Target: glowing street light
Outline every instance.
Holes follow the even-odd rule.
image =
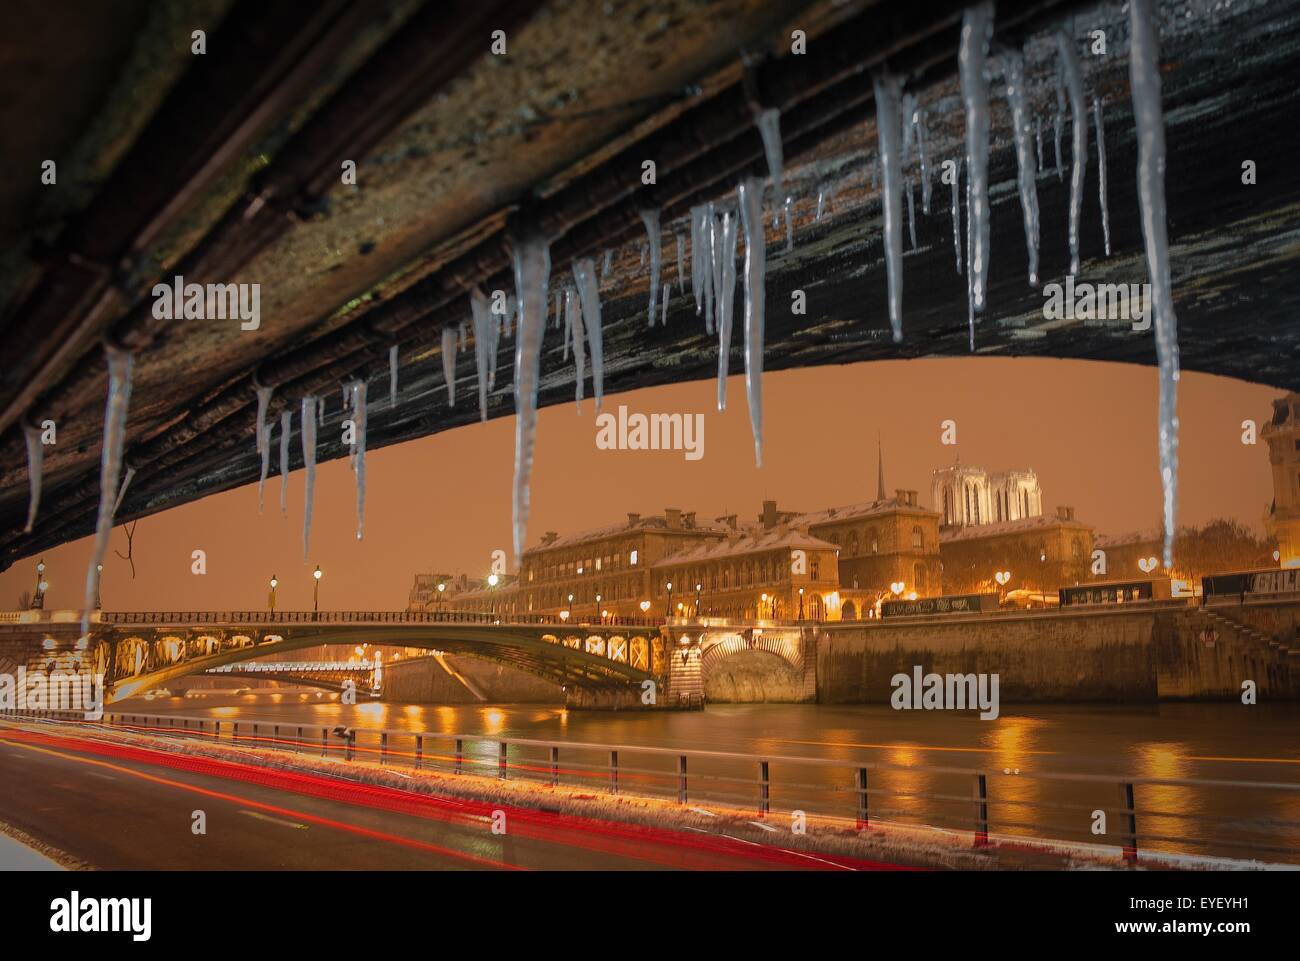
[[[672,600],[673,584],[670,580],[666,582],[667,598],[667,602],[665,612],[665,617],[671,617],[672,613]]]
[[[278,585],[278,579],[274,574],[269,583],[270,588],[269,597],[269,611],[274,614],[276,603],[276,593]]]
[[[101,591],[103,564],[96,564],[95,599],[95,609],[98,610],[102,609],[102,602]]]
[[[43,608],[44,600],[44,594],[49,585],[44,579],[44,574],[46,567],[42,558],[36,566],[36,589],[33,595],[30,606],[34,610],[38,610]]]
[[[318,612],[319,608],[319,588],[322,575],[321,567],[317,566],[313,572],[313,576],[315,580],[314,589],[314,603],[313,610],[314,614]]]
[[[805,588],[800,587],[798,592],[799,594],[799,619],[801,622],[804,618],[804,600]]]

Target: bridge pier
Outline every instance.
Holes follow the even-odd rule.
[[[665,626],[663,631],[666,643],[665,655],[668,660],[668,672],[667,689],[664,693],[664,706],[680,709],[704,709],[704,688],[702,668],[702,644],[703,634],[691,627]]]

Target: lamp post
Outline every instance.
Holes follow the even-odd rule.
[[[95,610],[102,610],[102,600],[101,591],[103,564],[96,564],[96,570],[95,593]]]
[[[599,608],[603,597],[599,592],[595,596],[595,602],[596,606],[599,611],[600,623],[603,624],[605,620],[605,616],[606,612]]]
[[[768,596],[765,592],[762,593],[760,598],[759,619],[765,619],[768,600]]]
[[[440,613],[443,608],[445,589],[446,591],[446,582],[441,581],[437,584],[438,598],[438,606]]]
[[[44,593],[48,585],[44,580],[45,563],[41,558],[36,567],[36,583],[30,606],[34,610],[38,610],[43,608]]]
[[[801,622],[804,618],[804,599],[805,589],[801,586],[798,591],[799,595],[799,619]]]
[[[268,599],[269,611],[274,615],[276,604],[276,595],[278,584],[278,579],[274,574],[269,583],[270,589]]]
[[[488,575],[487,581],[491,595],[490,611],[495,621],[496,616],[496,602],[495,589],[499,581],[499,577],[495,572]]]
[[[313,576],[315,580],[314,589],[314,598],[313,611],[314,615],[318,614],[319,608],[319,588],[322,575],[321,567],[317,566],[314,571]]]
[[[666,582],[667,598],[667,603],[665,613],[666,617],[672,617],[672,598],[673,584],[670,580]]]
[[[701,599],[702,583],[698,582],[695,585],[695,615],[697,619],[701,616]]]

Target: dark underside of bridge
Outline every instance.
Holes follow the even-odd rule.
[[[573,259],[614,250],[613,271],[602,282],[606,392],[715,375],[718,346],[696,316],[689,288],[672,296],[666,326],[647,327],[641,208],[662,210],[664,280],[677,285],[675,233],[688,234],[688,207],[711,199],[732,204],[737,181],[766,170],[754,107],[779,107],[796,239],[787,253],[783,226],[768,228],[766,368],[968,353],[965,278],[955,271],[949,185],[937,180],[941,161],[961,156],[965,128],[956,74],[961,4],[907,0],[838,3],[791,0],[550,0],[326,0],[306,6],[250,0],[198,0],[37,3],[21,0],[0,10],[0,110],[7,173],[0,186],[0,565],[94,529],[107,378],[103,342],[131,348],[136,362],[124,459],[137,472],[116,517],[121,522],[257,479],[255,383],[275,388],[270,417],[310,393],[328,401],[319,457],[340,457],[340,385],[358,375],[371,380],[368,447],[396,443],[476,421],[474,349],[458,355],[459,404],[447,405],[440,333],[469,319],[469,288],[513,290],[509,235],[515,222],[539,223],[550,241],[554,281],[571,277]],[[1300,283],[1300,108],[1300,3],[1295,0],[1158,2],[1173,273],[1183,368],[1300,389],[1300,326],[1291,313]],[[1124,322],[1044,321],[1042,293],[1030,287],[1000,51],[1024,47],[1031,114],[1043,123],[1042,280],[1060,282],[1066,269],[1071,123],[1063,122],[1064,178],[1055,175],[1056,30],[1065,30],[1081,54],[1087,91],[1103,102],[1112,255],[1103,252],[1095,129],[1090,123],[1079,280],[1136,283],[1147,280],[1136,194],[1136,138],[1130,97],[1128,19],[1120,4],[1004,0],[996,9],[992,86],[990,299],[974,335],[977,353],[1154,363],[1153,337]],[[916,249],[905,239],[904,341],[889,338],[871,72],[886,66],[923,107],[933,209],[926,215],[916,189]],[[180,273],[188,282],[261,284],[261,328],[242,332],[236,320],[156,320],[151,286]],[[27,505],[24,426],[55,420],[58,442],[45,450],[45,494],[34,532],[22,534]],[[574,365],[563,357],[563,334],[547,326],[540,403],[571,401]],[[501,344],[489,416],[513,414],[513,340]],[[399,346],[400,389],[396,407],[387,404],[389,347]],[[807,292],[807,315],[791,315],[792,290]],[[733,372],[744,369],[739,332],[731,344]],[[642,184],[642,161],[656,161],[657,184]],[[791,53],[794,29],[807,33],[807,54]],[[495,30],[507,35],[505,56],[489,52]],[[41,183],[43,161],[56,161],[57,182]],[[206,31],[206,54],[192,54],[193,31]],[[1243,162],[1254,161],[1258,183],[1242,184]],[[346,160],[356,161],[356,184],[341,182]],[[1105,55],[1091,51],[1095,30],[1105,31]],[[905,171],[919,184],[917,151]]]

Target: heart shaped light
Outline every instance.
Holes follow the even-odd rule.
[[[1010,579],[1011,575],[1010,571],[999,571],[995,573],[995,579],[999,585],[1006,585]]]
[[[1158,561],[1155,557],[1141,558],[1138,563],[1139,568],[1145,573],[1149,573],[1156,568]]]

